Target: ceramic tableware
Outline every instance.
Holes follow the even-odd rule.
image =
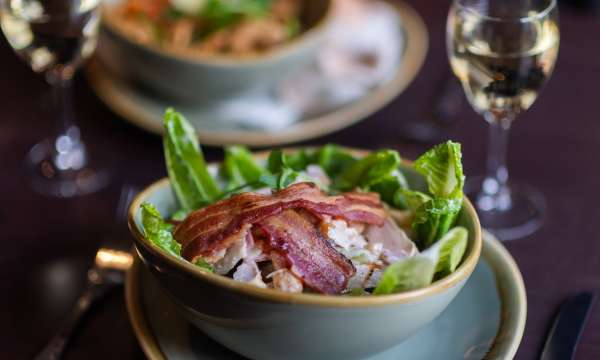
[[[218,103],[210,104],[169,99],[112,72],[99,60],[90,64],[87,69],[87,76],[92,88],[103,102],[124,119],[153,133],[162,134],[162,116],[166,107],[176,106],[194,126],[201,143],[209,145],[240,144],[255,146],[265,146],[300,141],[324,135],[354,124],[378,110],[398,95],[412,82],[423,62],[428,48],[428,37],[426,27],[422,19],[412,7],[402,1],[394,2],[373,1],[373,13],[365,18],[372,33],[364,35],[354,52],[336,51],[338,62],[348,63],[350,54],[356,55],[364,51],[364,43],[374,44],[366,50],[376,53],[377,66],[366,70],[340,74],[332,69],[330,62],[332,46],[321,49],[315,62],[310,64],[293,79],[281,82],[269,91],[258,91],[226,99]],[[350,35],[336,32],[328,42],[334,44],[344,44]],[[378,38],[380,42],[373,42],[370,38]]]
[[[359,359],[381,352],[408,338],[436,318],[450,303],[462,288],[477,264],[481,248],[481,231],[477,216],[470,202],[465,197],[463,208],[456,223],[469,231],[468,246],[462,262],[455,272],[425,288],[390,295],[353,297],[349,296],[331,296],[316,294],[295,294],[260,288],[225,277],[205,272],[187,261],[165,254],[149,243],[142,235],[140,227],[140,206],[144,201],[154,204],[161,213],[167,216],[176,210],[177,204],[167,178],[153,184],[140,193],[132,203],[129,212],[129,224],[138,253],[146,266],[172,299],[181,313],[186,319],[213,339],[236,352],[252,358],[269,359],[328,359],[332,358]],[[403,172],[411,188],[425,190],[424,179],[405,162]],[[359,157],[367,155],[366,151],[354,150],[354,155]],[[258,154],[257,158],[264,158],[264,154]]]

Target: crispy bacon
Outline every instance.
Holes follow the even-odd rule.
[[[375,225],[382,225],[386,215],[377,194],[369,193],[347,193],[336,196],[327,196],[320,191],[317,186],[311,183],[299,183],[270,195],[254,193],[245,193],[234,196],[193,212],[181,223],[176,226],[174,236],[177,241],[182,244],[183,249],[182,254],[185,259],[192,260],[198,256],[208,258],[232,245],[234,240],[241,238],[236,235],[243,227],[254,224],[272,216],[282,213],[285,209],[300,209],[305,210],[321,219],[325,215],[346,220],[350,222],[358,222]]]
[[[268,238],[268,244],[273,251],[277,252],[286,259],[291,272],[303,280],[306,285],[314,290],[328,294],[337,294],[345,290],[349,279],[355,273],[355,269],[351,262],[331,246],[328,241],[318,229],[318,225],[311,220],[312,215],[292,210],[286,210],[278,214],[264,219],[255,225]]]

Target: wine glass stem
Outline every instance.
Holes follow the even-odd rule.
[[[508,135],[512,121],[511,117],[496,118],[491,112],[484,115],[489,123],[489,133],[487,165],[487,171],[482,188],[477,200],[479,209],[486,211],[501,211],[508,210],[511,206],[511,201],[510,190],[508,184],[508,170],[506,164],[507,155]]]
[[[53,140],[54,154],[53,160],[55,168],[60,171],[77,170],[82,169],[87,163],[85,147],[81,141],[81,136],[79,128],[75,125],[74,118],[74,111],[71,94],[71,80],[63,78],[52,82],[53,92],[57,116],[58,134]]]

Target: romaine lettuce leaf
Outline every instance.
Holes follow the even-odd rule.
[[[425,251],[438,251],[438,256],[439,258],[436,267],[435,277],[439,279],[455,271],[455,270],[461,262],[466,250],[468,241],[468,230],[463,227],[455,227],[449,231],[432,247]]]
[[[174,213],[171,216],[171,220],[176,221],[183,221],[188,216],[190,212],[186,210],[181,209],[179,210],[178,210]]]
[[[240,146],[230,146],[225,149],[225,154],[222,166],[222,173],[228,182],[226,188],[229,190],[248,184],[257,182],[261,175],[265,174],[266,170],[257,164],[253,157],[251,152],[247,148]]]
[[[417,191],[410,190],[406,188],[399,188],[394,194],[393,203],[398,207],[410,210],[414,213],[415,212],[426,203],[431,200],[431,197],[421,192]]]
[[[428,286],[432,282],[436,267],[436,262],[428,257],[417,255],[416,256],[403,259],[388,266],[385,270],[373,294],[380,295],[389,294],[416,289]]]
[[[269,156],[267,163],[267,167],[270,173],[262,175],[259,180],[263,185],[270,187],[274,189],[280,190],[288,186],[297,180],[301,174],[300,172],[313,162],[312,155],[305,150],[301,150],[296,152],[285,153],[278,149],[272,151]],[[305,179],[308,181],[311,179]]]
[[[416,236],[416,242],[420,250],[424,250],[433,244],[437,240],[447,233],[449,229],[453,226],[456,220],[457,216],[461,209],[462,203],[462,199],[447,199],[438,198],[428,201],[418,208],[414,216],[412,227],[413,232]]]
[[[259,184],[262,186],[268,187],[272,189],[280,190],[285,188],[293,183],[298,177],[299,173],[289,168],[283,168],[281,172],[274,174],[269,173],[261,175],[259,179]]]
[[[267,162],[268,166],[268,170],[272,173],[277,173],[281,172],[285,168],[287,168],[296,171],[301,171],[305,169],[311,162],[311,157],[305,149],[301,150],[292,152],[288,152],[284,153],[281,149],[274,149],[270,154]]]
[[[214,271],[214,269],[213,265],[212,265],[202,258],[200,257],[199,257],[194,260],[194,265],[195,265],[206,271],[213,273]]]
[[[374,292],[375,295],[389,294],[421,288],[430,285],[434,279],[440,279],[455,271],[462,260],[467,246],[468,231],[462,227],[456,227],[450,231],[434,245],[426,250],[412,257],[406,258],[392,264],[386,268]]]
[[[320,148],[319,150],[315,152],[312,162],[320,166],[327,174],[330,178],[335,179],[347,168],[357,161],[351,154],[338,146],[329,144]]]
[[[284,168],[288,167],[286,161],[286,157],[282,150],[276,149],[271,151],[268,158],[267,163],[267,169],[272,173],[276,173],[281,172]]]
[[[390,150],[382,150],[370,154],[355,162],[346,169],[334,183],[334,187],[342,191],[347,191],[359,187],[366,188],[376,183],[389,176],[397,169],[400,164],[400,157],[397,151]]]
[[[161,249],[172,255],[179,257],[181,250],[181,245],[174,240],[172,233],[172,225],[165,222],[155,206],[149,203],[143,203],[141,206],[141,219],[144,235],[149,241]]]
[[[382,178],[368,187],[367,190],[379,193],[383,201],[392,206],[399,209],[406,209],[406,203],[401,201],[403,199],[396,194],[401,190],[408,188],[407,182],[402,173],[397,169],[386,176]]]
[[[368,296],[372,294],[368,292],[362,288],[354,288],[352,289],[345,294],[348,296]]]
[[[193,210],[211,203],[220,196],[220,191],[215,181],[209,173],[193,128],[182,115],[171,109],[166,110],[164,124],[165,133],[164,138],[164,150],[167,169],[173,190],[182,208],[186,210]]]
[[[392,206],[403,209],[404,208],[403,204],[396,204],[395,199],[395,195],[401,186],[397,178],[393,176],[386,176],[379,181],[371,185],[369,189],[374,192],[379,193],[382,200],[383,201]]]
[[[464,178],[461,160],[461,144],[449,141],[448,142],[440,144],[431,149],[417,159],[414,164],[414,169],[424,176],[427,182],[429,188],[429,192],[435,197],[457,199],[462,198],[463,194]]]
[[[213,31],[226,27],[246,17],[261,17],[267,14],[269,7],[272,3],[272,0],[245,0],[241,1],[237,0],[206,0],[201,10],[200,16],[202,20],[208,24]]]

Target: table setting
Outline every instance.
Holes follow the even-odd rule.
[[[5,70],[0,127],[3,197],[0,225],[7,246],[0,259],[4,277],[2,357],[12,359],[407,359],[592,359],[600,357],[600,312],[597,308],[600,250],[594,225],[597,182],[594,77],[600,64],[592,33],[600,24],[595,1],[452,0],[443,2],[400,0],[50,0],[0,0],[0,62]]]

